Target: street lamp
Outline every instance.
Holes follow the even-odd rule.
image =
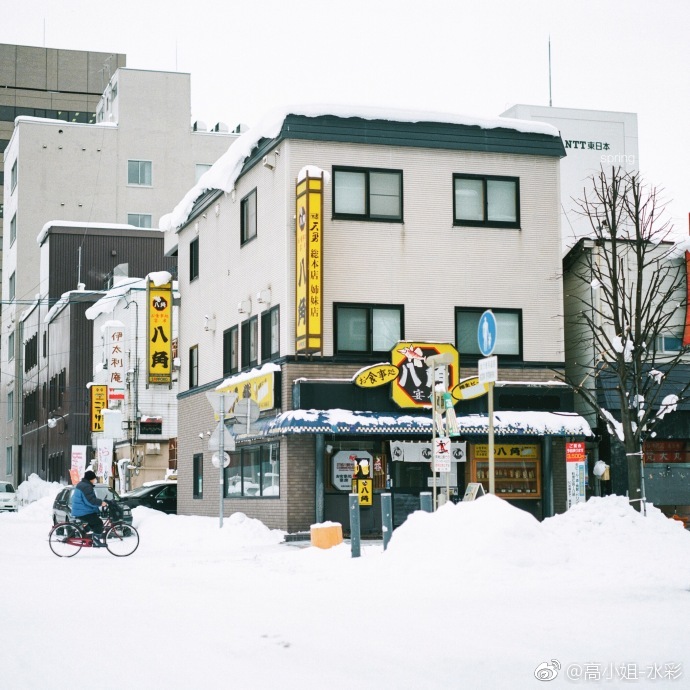
[[[431,356],[426,357],[425,362],[431,369],[431,392],[432,414],[432,458],[433,510],[437,509],[436,465],[435,450],[436,452],[436,419],[437,411],[435,370],[440,367],[444,367],[444,391],[446,387],[446,377],[445,368],[453,362],[453,355],[447,352]]]
[[[62,431],[58,430],[58,434],[64,434],[67,427],[67,421],[63,415],[57,415],[57,417],[52,417],[47,420],[47,424],[48,428],[53,429],[57,427],[60,419],[62,419],[63,423],[63,427]]]

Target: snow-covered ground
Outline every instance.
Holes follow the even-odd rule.
[[[394,533],[386,553],[379,542],[364,545],[361,558],[352,559],[348,542],[328,550],[283,541],[283,534],[239,513],[226,517],[221,530],[218,518],[170,516],[143,508],[134,508],[134,523],[141,535],[140,549],[129,558],[115,558],[104,550],[84,549],[72,559],[57,559],[48,547],[52,499],[59,485],[35,482],[29,493],[43,496],[12,514],[0,514],[0,685],[15,690],[41,690],[55,688],[118,690],[267,689],[511,689],[550,687],[690,688],[690,533],[652,507],[645,519],[630,508],[623,497],[596,498],[544,523],[490,495],[471,503],[443,506],[436,514],[415,513]]]

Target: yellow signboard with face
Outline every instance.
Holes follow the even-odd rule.
[[[443,354],[449,354],[451,361],[447,368],[447,391],[453,389],[458,382],[459,372],[459,354],[453,345],[445,343],[400,342],[391,350],[391,363],[399,369],[400,373],[391,383],[391,398],[402,408],[426,408],[431,407],[431,393],[432,389],[431,374],[431,369],[426,362],[427,357]],[[436,376],[442,376],[442,368],[436,367]]]
[[[91,432],[101,432],[104,430],[103,417],[101,412],[107,405],[108,385],[93,385],[89,387],[90,401],[90,428]]]
[[[149,384],[170,384],[172,380],[172,371],[173,367],[172,356],[172,283],[156,286],[149,280],[147,287],[147,315],[148,319],[147,346],[147,379]]]
[[[258,405],[261,412],[275,408],[275,393],[276,379],[275,372],[271,371],[256,376],[250,377],[215,390],[219,393],[233,393],[237,395],[237,399],[241,400],[248,397],[255,401]]]
[[[295,286],[296,290],[295,309],[295,348],[297,353],[313,353],[322,351],[323,316],[322,293],[322,259],[323,205],[323,181],[321,177],[307,177],[297,182],[296,191],[296,263]]]

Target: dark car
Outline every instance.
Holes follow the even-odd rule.
[[[57,495],[53,504],[53,523],[55,523],[72,520],[71,511],[74,486],[68,486],[61,490]],[[132,515],[131,510],[127,505],[123,503],[121,497],[113,490],[108,486],[104,484],[96,484],[94,487],[97,497],[106,500],[113,500],[118,502],[123,512],[122,520],[129,524],[132,524]]]
[[[156,484],[142,486],[127,493],[121,498],[122,504],[134,508],[139,506],[143,506],[170,514],[177,514],[177,482],[161,482]]]

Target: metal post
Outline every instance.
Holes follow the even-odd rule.
[[[420,492],[420,510],[427,512],[432,512],[432,496],[431,492]]]
[[[543,510],[545,519],[546,518],[555,516],[554,499],[553,466],[552,441],[551,434],[543,436],[543,492],[544,508]]]
[[[316,523],[324,522],[325,491],[324,466],[325,460],[325,440],[323,434],[316,434],[315,443],[315,456],[316,460],[315,473],[315,515]]]
[[[224,500],[223,492],[224,456],[224,442],[225,428],[224,421],[225,417],[224,406],[224,395],[220,394],[220,418],[219,451],[219,528],[223,527]]]
[[[393,528],[392,515],[392,499],[390,493],[381,494],[382,521],[383,539],[383,547],[385,551],[392,535]]]
[[[349,500],[350,524],[351,554],[353,558],[361,556],[360,528],[359,495],[354,493],[349,493]]]
[[[494,407],[493,403],[494,381],[488,383],[489,388],[488,393],[488,459],[489,481],[489,494],[495,494],[495,470],[494,447]]]
[[[435,511],[437,506],[436,464],[435,461],[436,439],[436,401],[435,378],[435,362],[431,358],[431,388],[432,410],[432,462],[431,466],[432,472],[432,510]]]

